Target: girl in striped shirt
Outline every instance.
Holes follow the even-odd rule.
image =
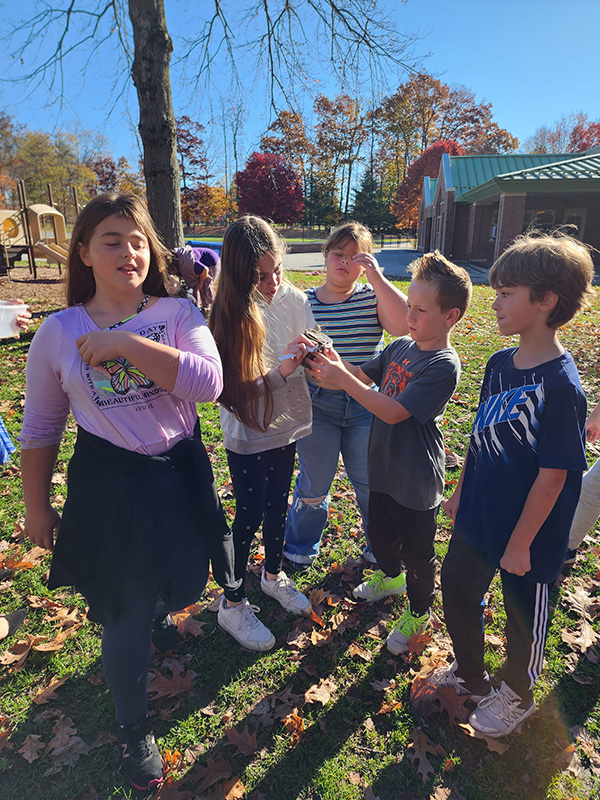
[[[367,454],[371,414],[344,391],[326,389],[309,382],[313,413],[312,434],[296,442],[300,471],[296,481],[291,508],[287,517],[284,553],[293,569],[300,571],[309,567],[318,554],[321,536],[327,520],[330,497],[329,493],[341,452],[345,470],[353,485],[365,532],[367,528],[368,503]],[[383,347],[383,330],[397,337],[407,333],[405,296],[384,277],[373,254],[373,242],[369,229],[357,222],[348,222],[333,230],[323,247],[326,272],[325,284],[306,290],[314,317],[324,332],[332,338],[334,347],[344,359],[359,366],[379,353]],[[363,554],[369,560],[373,560],[368,542]],[[365,274],[369,283],[357,282]]]

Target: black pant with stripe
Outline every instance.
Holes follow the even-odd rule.
[[[457,673],[470,687],[480,685],[484,675],[484,619],[485,596],[496,570],[484,551],[474,548],[461,537],[454,534],[442,566],[441,577],[444,612],[447,629],[451,637],[458,666]],[[501,677],[524,701],[531,701],[533,687],[542,670],[545,644],[549,622],[548,593],[553,583],[536,583],[500,569],[506,620],[506,660]]]

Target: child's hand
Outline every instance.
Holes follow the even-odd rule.
[[[587,440],[590,442],[594,442],[600,439],[600,404],[598,404],[590,414],[586,422]]]
[[[54,547],[54,540],[55,534],[58,530],[60,522],[60,514],[48,503],[48,507],[40,511],[34,512],[26,510],[24,525],[24,532],[33,544],[48,550],[52,551]]]
[[[122,348],[123,335],[127,336],[128,332],[116,331],[96,331],[81,336],[76,341],[79,353],[84,362],[89,364],[92,367],[99,367],[104,361],[118,359],[122,354],[121,346]]]
[[[510,540],[500,561],[500,567],[509,573],[522,576],[531,570],[530,551],[528,546],[523,547],[518,545],[513,545]]]
[[[300,365],[307,354],[307,339],[302,335],[300,335],[287,345],[285,356],[280,359],[281,363],[279,367],[279,371],[282,377],[286,380]]]
[[[455,491],[448,499],[442,502],[442,508],[445,514],[451,519],[455,521],[459,506],[460,498],[460,494]]]
[[[370,283],[371,283],[384,275],[383,274],[374,255],[369,253],[359,253],[354,255],[352,259],[355,263],[363,267]]]
[[[28,331],[29,323],[32,317],[31,313],[30,313],[26,308],[23,312],[19,313],[15,321],[16,325],[24,332]],[[16,304],[24,304],[23,300],[19,298],[12,298],[9,302]],[[17,340],[19,337],[19,332],[14,336]]]
[[[307,374],[316,382],[321,386],[328,389],[340,389],[344,388],[346,376],[350,374],[346,368],[341,358],[334,348],[330,348],[322,353],[316,353],[306,365]]]

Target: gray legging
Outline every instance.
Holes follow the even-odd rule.
[[[598,459],[589,471],[583,475],[581,493],[572,524],[569,540],[568,549],[573,550],[578,548],[586,535],[595,524],[600,515],[600,459]]]

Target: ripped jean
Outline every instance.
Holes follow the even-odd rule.
[[[370,427],[372,414],[342,390],[330,390],[315,386],[309,382],[313,413],[312,434],[296,442],[300,470],[293,493],[292,504],[287,516],[284,554],[291,562],[310,563],[318,556],[320,540],[328,517],[330,487],[338,467],[338,459],[341,451],[345,469],[353,485],[365,533],[367,529],[369,496],[367,476],[367,456]]]

